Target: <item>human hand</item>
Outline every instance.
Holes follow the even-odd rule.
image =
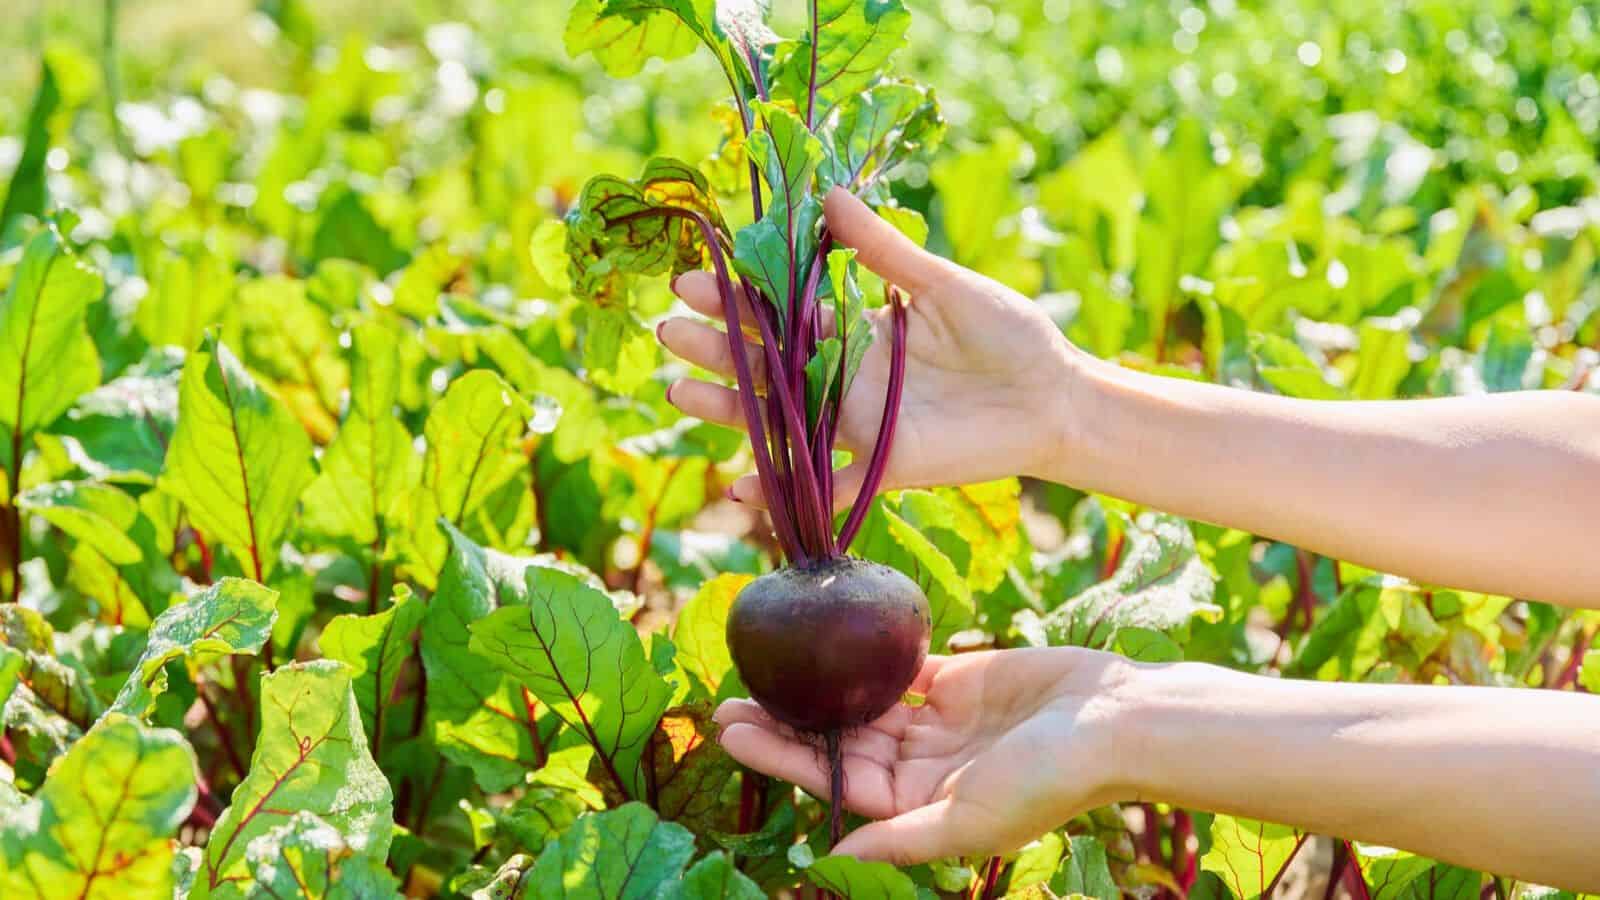
[[[837,244],[856,249],[858,262],[909,293],[906,374],[896,436],[884,476],[884,489],[978,482],[1018,474],[1039,475],[1050,457],[1060,453],[1060,429],[1051,426],[1060,395],[1072,389],[1076,362],[1081,356],[1039,306],[1001,284],[923,250],[843,189],[835,189],[825,200],[826,222]],[[858,458],[836,475],[836,503],[843,508],[857,495],[882,416],[890,368],[891,329],[888,309],[873,311],[874,340],[841,407],[840,442]],[[691,363],[732,378],[734,368],[724,331],[689,318],[672,318],[657,329],[666,348]],[[688,415],[742,429],[744,424],[736,389],[687,378],[670,386],[668,400]],[[677,278],[673,289],[695,310],[720,321],[723,311],[712,274],[696,271]],[[749,475],[733,485],[734,497],[762,506],[759,482]],[[750,359],[757,363],[763,356],[752,340]],[[741,321],[752,323],[755,317],[746,309]]]
[[[930,657],[910,690],[926,699],[917,707],[902,703],[843,740],[845,807],[877,821],[851,832],[832,852],[904,865],[955,855],[980,855],[1016,849],[1083,811],[1111,802],[1119,782],[1110,730],[1120,688],[1134,666],[1114,654],[1073,648],[1036,648]],[[742,764],[799,785],[819,797],[829,795],[829,778],[821,751],[777,722],[752,700],[729,700],[716,713],[722,747]]]

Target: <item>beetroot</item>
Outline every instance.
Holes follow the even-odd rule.
[[[752,696],[773,716],[797,730],[822,733],[854,728],[878,718],[902,697],[926,659],[931,629],[929,602],[916,584],[898,571],[877,563],[842,557],[775,571],[752,582],[740,592],[728,618],[727,637],[733,659]]]

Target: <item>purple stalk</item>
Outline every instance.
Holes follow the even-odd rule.
[[[890,374],[884,413],[876,441],[860,491],[839,534],[838,547],[848,549],[861,526],[870,505],[880,486],[892,447],[903,390],[908,322],[905,303],[898,290],[890,286],[888,290],[888,298],[892,311],[893,324]]]
[[[818,555],[831,553],[831,533],[828,513],[822,506],[822,497],[811,461],[804,423],[793,395],[796,389],[803,391],[804,381],[790,381],[780,384],[772,379],[773,366],[782,366],[776,337],[765,321],[758,317],[769,373],[768,398],[776,395],[789,442],[792,459],[791,468],[796,481],[795,514],[802,535],[811,534],[813,542],[807,546]],[[753,307],[756,301],[747,285],[747,292]],[[729,328],[730,342],[734,332]]]
[[[819,21],[818,0],[811,0],[810,5],[811,42],[810,67],[808,81],[808,95],[805,121],[808,130],[813,127],[816,95],[816,87],[819,49],[818,45],[819,31]]]
[[[730,348],[743,411],[749,431],[758,474],[780,545],[791,560],[806,560],[805,548],[795,532],[789,513],[789,499],[777,478],[769,451],[764,423],[761,415],[744,340],[735,291],[715,230],[705,217],[692,211],[675,207],[658,207],[618,217],[613,224],[654,216],[674,216],[690,220],[700,228],[711,255],[728,329]],[[757,322],[766,330],[762,317],[756,313]]]

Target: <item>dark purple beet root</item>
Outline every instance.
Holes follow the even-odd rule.
[[[752,696],[772,715],[797,730],[826,733],[859,726],[877,718],[899,701],[924,663],[930,639],[931,617],[927,599],[915,583],[891,567],[852,558],[843,558],[775,571],[748,584],[735,600],[727,624],[727,638],[733,659]]]

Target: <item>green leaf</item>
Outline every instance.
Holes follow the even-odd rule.
[[[713,52],[732,84],[731,54],[713,30],[717,0],[579,0],[572,10],[565,29],[565,44],[568,53],[574,56],[591,51],[610,75],[620,78],[636,74],[650,57],[672,60],[692,52],[697,42],[706,45]]]
[[[411,444],[411,435],[394,413],[401,375],[395,335],[378,324],[366,322],[351,330],[352,356],[349,410],[334,440],[320,459],[321,471],[304,496],[305,519],[313,529],[331,536],[346,537],[359,544],[380,544],[403,514],[402,501],[421,476],[421,463]]]
[[[261,729],[248,774],[234,791],[231,803],[212,829],[196,884],[196,899],[212,896],[242,896],[253,875],[247,851],[258,838],[274,839],[276,828],[299,813],[311,813],[322,819],[353,853],[384,860],[391,839],[393,798],[388,781],[369,754],[349,673],[345,665],[329,659],[289,664],[261,678]]]
[[[1073,836],[1068,843],[1067,854],[1060,866],[1050,878],[1049,885],[1051,891],[1060,896],[1080,895],[1098,900],[1119,900],[1121,893],[1110,872],[1105,846],[1096,838],[1087,835]]]
[[[113,564],[126,565],[137,563],[142,557],[142,550],[128,535],[139,515],[138,504],[132,497],[112,486],[91,482],[54,482],[34,487],[20,494],[17,499],[20,508],[44,519],[73,539],[94,549]]]
[[[46,176],[46,161],[51,142],[51,121],[63,103],[63,95],[51,57],[46,53],[40,68],[40,80],[22,133],[25,137],[22,151],[11,173],[4,204],[0,209],[0,234],[4,234],[11,227],[13,220],[21,216],[39,217],[45,212],[48,195]]]
[[[403,664],[412,649],[411,637],[426,613],[426,606],[404,584],[397,586],[393,604],[378,614],[363,616],[348,614],[337,616],[325,626],[318,639],[319,647],[325,656],[345,663],[350,669],[353,688],[366,730],[375,749],[382,746],[382,715],[392,694]]]
[[[910,877],[889,864],[880,862],[866,862],[843,856],[825,856],[804,867],[806,877],[814,884],[848,900],[914,900],[917,896],[916,886]]]
[[[37,794],[21,811],[0,820],[0,890],[5,896],[89,900],[166,900],[172,896],[172,875],[175,838],[196,800],[196,759],[180,733],[169,729],[153,729],[121,716],[111,716],[77,742],[52,770]]]
[[[1191,529],[1186,521],[1166,514],[1152,514],[1136,523],[1128,519],[1121,559],[1111,577],[1073,597],[1044,617],[1045,632],[1051,644],[1106,648],[1119,628],[1134,626],[1165,632],[1184,628],[1196,617],[1215,622],[1222,610],[1212,602],[1215,578],[1197,553]]]
[[[1401,850],[1357,843],[1351,843],[1371,900],[1394,900],[1406,894],[1406,888],[1414,879],[1433,868],[1435,864],[1432,860]]]
[[[246,574],[263,581],[276,562],[282,538],[294,513],[301,492],[312,476],[310,439],[293,416],[259,386],[225,344],[208,335],[201,350],[191,354],[185,363],[180,390],[180,416],[158,485],[182,503],[195,527],[237,556]]]
[[[548,844],[526,876],[526,895],[541,898],[576,897],[597,900],[640,900],[653,897],[669,883],[679,878],[694,852],[694,835],[675,823],[660,821],[652,810],[640,803],[630,803],[607,812],[581,817],[556,843]]]
[[[1351,395],[1357,399],[1393,399],[1397,389],[1411,369],[1409,354],[1410,332],[1397,323],[1384,320],[1366,320],[1361,324],[1359,332],[1360,350],[1357,368],[1350,387]]]
[[[445,757],[472,768],[478,784],[486,791],[502,791],[524,779],[526,772],[545,763],[544,742],[552,735],[541,731],[533,694],[470,648],[470,626],[503,605],[525,605],[528,601],[523,571],[533,562],[482,548],[452,527],[445,527],[452,547],[421,627],[421,653],[428,680],[427,727]]]
[[[645,781],[640,761],[652,733],[671,696],[671,687],[656,673],[633,626],[619,616],[609,596],[567,571],[532,565],[524,574],[531,602],[528,606],[503,608],[472,624],[470,649],[514,677],[594,747],[613,782],[630,798],[645,797]]]
[[[726,625],[729,612],[739,593],[752,579],[748,574],[720,574],[707,581],[679,612],[672,633],[678,661],[708,692],[713,699],[724,698],[723,687],[725,683],[738,684],[738,679],[726,641]]]
[[[161,470],[170,438],[177,423],[180,373],[183,361],[180,350],[152,351],[146,358],[117,378],[78,398],[74,406],[51,428],[51,436],[64,442],[67,454],[80,469],[101,480],[151,485]]]
[[[167,689],[166,664],[180,658],[197,667],[227,655],[257,653],[264,644],[276,618],[277,592],[249,580],[225,577],[193,597],[166,610],[152,624],[143,653],[110,708],[112,712],[138,717],[146,715],[157,697]]]
[[[434,516],[441,516],[479,538],[494,531],[492,499],[514,479],[527,477],[528,463],[520,444],[533,408],[495,372],[477,368],[453,380],[442,399],[430,410],[424,427],[427,449],[424,460],[421,492],[425,505],[414,504],[406,513],[414,518],[412,538],[422,565],[418,574],[427,579],[441,566],[446,548]],[[529,491],[518,490],[517,499],[528,498]]]
[[[0,708],[4,707],[18,683],[20,674],[25,664],[26,659],[22,652],[12,648],[7,644],[0,643]]]
[[[954,534],[966,545],[968,551],[964,563],[966,579],[973,592],[993,591],[1004,580],[1007,568],[1022,549],[1020,481],[1012,478],[983,483],[938,489],[931,492],[903,492],[901,511],[906,518],[920,529],[942,528]]]
[[[150,290],[140,301],[133,318],[134,329],[152,346],[172,346],[187,350],[199,344],[206,330],[220,323],[234,292],[234,274],[231,262],[203,242],[194,241],[182,250],[158,249],[147,265]]]
[[[1286,338],[1268,334],[1250,334],[1249,353],[1255,363],[1259,377],[1281,394],[1293,397],[1324,400],[1342,399],[1346,396],[1342,390],[1328,383],[1323,371],[1300,347]]]
[[[339,830],[311,812],[295,812],[288,822],[275,826],[251,841],[245,853],[250,877],[249,888],[238,881],[215,893],[243,897],[299,897],[323,900],[400,900],[399,884],[386,867],[383,857],[355,851],[348,846]]]
[[[16,440],[23,440],[64,413],[79,395],[98,385],[100,367],[97,351],[85,328],[86,309],[101,296],[102,283],[99,275],[78,260],[54,227],[46,227],[29,238],[0,309],[0,386],[0,425]]]
[[[311,241],[311,256],[314,263],[336,258],[356,261],[369,266],[381,276],[385,276],[407,264],[407,254],[398,244],[394,235],[377,220],[370,208],[370,198],[347,186],[337,186],[326,192],[320,217]]]
[[[727,230],[704,176],[695,167],[673,159],[657,158],[649,160],[639,178],[631,182],[614,176],[600,175],[587,182],[567,218],[566,243],[573,291],[581,297],[610,301],[621,297],[633,277],[671,273],[675,275],[702,268],[707,260],[704,234],[696,223],[679,215],[655,214],[664,209],[683,210],[703,216],[719,235]]]
[[[904,44],[911,17],[901,0],[818,0],[816,7],[817,20],[820,24],[816,46],[816,91],[818,106],[815,121],[822,122],[834,105],[872,86],[887,69],[890,56]],[[804,110],[810,77],[812,49],[809,35],[792,45],[773,67],[773,82],[784,85],[791,98]]]
[[[827,129],[827,154],[819,173],[824,183],[858,190],[877,185],[890,170],[916,152],[931,150],[942,138],[945,126],[937,105],[927,88],[904,82],[891,82],[844,96],[838,108],[838,117]]]
[[[658,895],[662,900],[762,900],[766,895],[756,883],[737,869],[729,857],[720,851],[714,851],[696,862],[679,880],[665,884]]]
[[[1215,872],[1239,900],[1255,900],[1263,895],[1282,867],[1286,865],[1304,839],[1303,834],[1290,827],[1218,814],[1214,817],[1210,831],[1211,845],[1200,861],[1202,870]]]

